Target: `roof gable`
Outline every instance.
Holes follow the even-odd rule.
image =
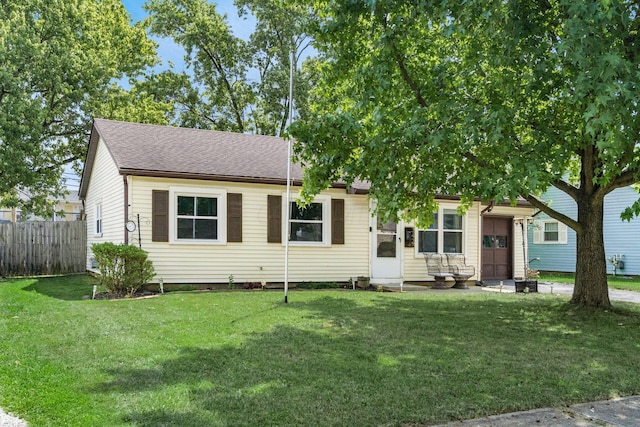
[[[101,138],[111,155],[120,174],[147,176],[171,177],[246,182],[259,182],[279,184],[286,184],[288,143],[281,138],[268,136],[132,123],[100,119],[95,119],[93,125],[80,188],[80,196],[84,197],[87,192],[97,144]],[[302,182],[303,172],[300,164],[292,164],[291,177],[297,183]],[[362,183],[357,190],[367,190],[368,186]]]

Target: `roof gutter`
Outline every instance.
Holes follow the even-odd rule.
[[[130,175],[161,178],[170,178],[193,179],[211,181],[250,183],[281,185],[287,185],[287,178],[270,178],[243,176],[236,176],[209,174],[202,174],[185,172],[146,170],[142,170],[127,168],[120,168],[119,171],[121,175]],[[330,186],[334,188],[349,189],[356,194],[367,194],[369,190],[361,188],[348,187],[346,183],[334,183]],[[291,180],[293,186],[302,186],[302,180]]]
[[[126,225],[128,220],[129,214],[128,210],[129,206],[129,200],[128,175],[123,173],[122,178],[123,176],[124,202],[124,210],[123,208],[124,215],[122,229],[124,233],[124,244],[127,245],[129,244],[129,234],[126,228]]]

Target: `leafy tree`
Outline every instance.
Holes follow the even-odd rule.
[[[301,30],[309,15],[309,9],[285,2],[276,4],[265,0],[240,0],[236,2],[241,15],[253,14],[257,20],[256,29],[248,42],[234,36],[226,18],[217,12],[216,5],[205,0],[149,0],[144,7],[150,13],[147,22],[151,33],[163,37],[169,37],[185,48],[188,73],[166,71],[151,77],[162,100],[175,103],[177,110],[176,122],[183,126],[273,135],[282,134],[288,119],[290,51],[296,51],[296,69],[301,53],[309,46],[309,37]],[[295,81],[297,108],[300,112],[303,108],[311,79],[305,70],[297,74]]]
[[[640,127],[637,98],[640,75],[639,5],[632,1],[532,0],[411,1],[393,0],[340,2],[317,0],[314,9],[317,19],[313,33],[319,50],[329,57],[320,74],[308,119],[296,123],[292,134],[304,143],[297,146],[298,157],[309,166],[303,188],[308,197],[337,179],[368,179],[381,209],[428,222],[437,194],[459,194],[466,207],[476,196],[488,201],[523,197],[545,213],[571,227],[577,234],[576,282],[571,303],[609,308],[603,233],[604,196],[615,189],[636,183],[640,175],[640,151],[637,144]],[[552,185],[576,200],[579,215],[575,221],[541,202],[537,196]],[[640,212],[640,201],[625,213],[629,216]]]
[[[3,0],[0,6],[0,206],[17,207],[40,214],[52,214],[52,203],[46,196],[62,196],[65,191],[61,178],[64,165],[84,158],[91,119],[95,116],[126,118],[138,105],[138,111],[162,108],[150,103],[139,93],[129,94],[113,82],[120,79],[135,78],[142,69],[155,63],[155,44],[148,39],[142,25],[130,25],[129,18],[120,0],[64,0],[58,1],[36,0]],[[162,121],[167,119],[149,112],[141,120]],[[121,109],[125,105],[129,112],[125,115]],[[21,198],[18,191],[27,195]]]
[[[300,66],[300,58],[308,49],[311,44],[311,39],[304,29],[308,27],[311,17],[307,5],[299,5],[292,1],[275,3],[271,0],[235,0],[241,16],[251,13],[256,19],[256,28],[249,41],[249,47],[252,59],[252,66],[259,71],[259,80],[252,85],[258,96],[258,105],[251,114],[251,119],[259,129],[265,129],[265,133],[282,135],[285,131],[289,112],[289,89],[291,52],[295,53],[293,60],[296,71]],[[308,59],[301,70],[294,74],[294,103],[299,115],[305,115],[307,95],[312,85],[313,65],[317,59]]]
[[[107,96],[95,107],[96,117],[100,117],[123,121],[139,123],[160,124],[168,124],[174,108],[172,103],[167,101],[160,96],[160,90],[153,86],[153,80],[148,80],[148,75],[137,80],[130,82],[130,89],[125,89],[114,83],[112,85]]]
[[[212,114],[203,114],[198,127],[210,127],[241,132],[245,132],[244,112],[253,101],[253,95],[245,78],[248,54],[245,41],[233,36],[225,18],[216,12],[216,4],[203,0],[151,0],[144,6],[151,16],[147,19],[151,33],[163,37],[171,37],[178,44],[184,47],[187,53],[185,59],[188,67],[192,68],[195,84],[203,88],[196,106],[190,105],[187,98],[178,98],[190,108],[216,112]]]

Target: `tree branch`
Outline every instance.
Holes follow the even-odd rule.
[[[404,80],[412,90],[419,105],[424,108],[428,108],[428,105],[419,88],[415,82],[409,74],[406,68],[403,57],[397,49],[394,43],[391,41],[390,45],[393,55],[397,62],[402,76]]]
[[[40,174],[46,171],[49,171],[56,168],[73,162],[80,159],[81,158],[77,156],[73,156],[54,163],[50,165],[40,168],[36,170],[35,171],[36,174]]]
[[[571,228],[576,232],[581,229],[581,224],[569,217],[553,209],[546,203],[535,196],[531,194],[523,194],[522,196],[525,200],[529,201],[532,205],[548,215],[553,218],[561,222]]]
[[[561,179],[551,181],[551,185],[556,188],[570,196],[573,199],[577,202],[578,196],[578,189]]]
[[[226,88],[230,98],[234,112],[235,117],[239,128],[239,132],[242,133],[244,132],[244,123],[242,119],[241,112],[234,94],[234,90],[227,77],[226,73],[224,69],[214,54],[205,47],[203,47],[202,50],[209,58],[212,62],[215,68],[218,70]]]
[[[603,190],[605,195],[618,188],[626,187],[634,184],[638,181],[637,178],[638,170],[632,169],[624,172],[618,176],[601,189]]]
[[[389,37],[389,46],[391,49],[392,54],[396,61],[400,70],[403,79],[407,84],[413,92],[415,97],[418,104],[424,108],[428,108],[428,105],[418,86],[409,73],[406,67],[403,56],[398,50],[396,46],[391,37]],[[383,20],[383,26],[386,31],[388,29],[387,22],[387,17],[386,14]]]
[[[295,42],[298,53],[296,56],[299,58],[304,51],[311,45],[312,41],[311,39],[305,36],[300,38],[299,42],[297,41]],[[306,39],[307,40],[306,45],[305,43],[303,47],[303,43]]]

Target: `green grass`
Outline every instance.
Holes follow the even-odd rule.
[[[609,287],[616,289],[636,291],[640,292],[640,277],[636,276],[625,276],[617,275],[619,276],[608,275],[608,281]],[[544,281],[561,283],[574,284],[575,280],[575,275],[572,273],[565,273],[543,272],[537,280]]]
[[[81,299],[91,293],[93,281],[86,276],[8,281],[0,282],[0,407],[27,420],[31,426],[211,426],[298,425],[302,426],[430,424],[537,407],[553,406],[640,393],[640,306],[616,302],[616,310],[598,311],[570,307],[565,296],[459,292],[451,293],[383,293],[345,290],[291,291],[286,306],[281,291],[169,293],[155,298],[117,301]]]

